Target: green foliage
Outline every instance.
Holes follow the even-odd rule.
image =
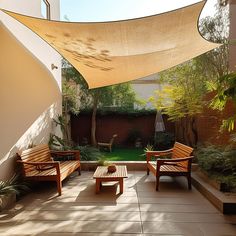
[[[111,108],[105,107],[107,108],[98,109],[97,111],[97,115],[103,116],[110,115],[125,115],[129,117],[136,117],[150,115],[154,115],[156,114],[156,110],[154,109],[137,109],[122,107],[115,107]],[[80,111],[80,114],[91,114],[92,112],[92,110],[90,109],[84,109]]]
[[[229,17],[229,12],[227,7],[221,7],[220,5],[216,6],[216,12],[214,16],[209,16],[204,18],[200,20],[199,30],[203,37],[212,42],[223,44],[221,46],[214,49],[196,58],[198,64],[202,69],[202,74],[204,74],[206,79],[216,81],[220,77],[229,72],[229,66],[228,62],[229,56],[229,22],[230,24]]]
[[[59,115],[58,114],[57,119],[53,119],[53,122],[57,125],[55,126],[60,126],[61,131],[63,135],[63,138],[60,137],[54,134],[50,133],[49,141],[48,144],[50,148],[50,149],[59,150],[69,150],[71,146],[71,144],[69,136],[68,125],[64,116]]]
[[[175,139],[173,134],[172,133],[164,132],[156,132],[154,139],[154,150],[166,150],[172,148],[174,143],[174,139]]]
[[[156,109],[162,111],[162,113],[168,115],[170,120],[178,120],[186,116],[193,116],[197,114],[202,112],[202,108],[204,103],[202,99],[206,92],[205,79],[201,74],[196,62],[193,60],[170,69],[160,74],[160,81],[163,85],[163,89],[160,91],[156,91],[154,96],[149,100],[155,105]]]
[[[144,152],[151,151],[155,150],[154,149],[153,145],[149,144],[146,144],[148,145],[144,148]]]
[[[79,104],[78,93],[78,89],[76,84],[71,82],[69,83],[68,81],[64,80],[62,82],[62,103],[63,113],[67,113],[71,112],[74,114],[78,114],[79,112]]]
[[[215,179],[219,180],[223,183],[227,183],[231,189],[236,187],[236,150],[231,148],[232,147],[225,147],[225,148],[212,145],[208,146],[199,148],[197,152],[197,158],[199,166],[202,169],[211,177]]]
[[[111,152],[104,152],[102,153],[106,159],[106,161],[145,161],[145,159],[142,155],[143,151],[141,148],[116,148]]]
[[[72,148],[75,150],[79,150],[80,152],[80,156],[82,161],[95,161],[99,160],[102,156],[101,152],[96,148],[95,147],[87,146],[76,146]]]
[[[103,156],[101,156],[98,160],[97,162],[98,166],[107,166],[108,164],[107,157]]]
[[[59,137],[59,136],[52,134],[50,134],[49,140],[48,144],[50,149],[53,150],[70,150],[70,146],[66,145],[65,141],[64,139]]]
[[[27,184],[19,179],[19,175],[15,175],[17,174],[13,175],[11,179],[6,181],[0,181],[0,195],[6,195],[11,193],[15,193],[18,196],[22,193],[29,191],[29,188]]]
[[[93,107],[95,100],[99,99],[97,106],[102,109],[108,107],[115,106],[128,108],[133,107],[134,103],[136,100],[135,93],[131,87],[130,83],[125,83],[109,86],[93,89],[89,89],[87,84],[83,77],[75,68],[71,66],[68,62],[64,61],[63,71],[63,75],[69,87],[73,82],[79,86],[80,91],[77,97],[80,101],[80,109],[90,109]]]
[[[222,111],[225,107],[228,101],[232,101],[236,106],[236,73],[234,72],[224,75],[218,79],[218,81],[214,83],[208,84],[208,90],[215,93],[215,95],[210,104],[210,107],[213,109]],[[229,132],[234,130],[234,125],[236,118],[236,114],[232,116],[231,116],[224,120],[222,120],[222,123],[221,130],[228,130]]]
[[[139,156],[146,156],[146,152],[149,151],[153,151],[154,149],[153,145],[149,144],[147,144],[147,145],[143,150],[144,153]]]

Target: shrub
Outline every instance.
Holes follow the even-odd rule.
[[[197,160],[200,168],[206,172],[209,176],[227,185],[229,190],[233,191],[236,187],[236,150],[228,146],[229,147],[219,147],[212,145],[208,145],[210,146],[199,148],[196,153],[197,157]]]
[[[174,143],[174,135],[172,133],[164,132],[156,132],[154,139],[154,150],[164,150],[172,148]]]
[[[95,161],[99,160],[102,156],[101,152],[96,148],[89,146],[77,146],[72,149],[77,150],[81,151],[80,152],[80,156],[82,161]]]
[[[236,175],[236,150],[232,149],[228,147],[224,148],[211,145],[211,146],[199,148],[197,152],[197,158],[199,166],[208,173],[211,174],[235,175]]]
[[[0,184],[0,196],[2,195],[6,195],[11,193],[15,193],[18,197],[19,196],[30,190],[29,185],[27,182],[22,181],[19,175],[18,174],[14,174],[10,180],[2,181],[1,179]]]

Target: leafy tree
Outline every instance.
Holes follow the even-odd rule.
[[[215,95],[213,99],[210,104],[210,105],[213,109],[223,111],[228,101],[232,101],[235,107],[236,105],[236,72],[232,72],[224,75],[220,77],[217,83],[209,83],[208,86],[209,91],[211,91],[215,92]],[[221,131],[222,130],[228,130],[229,132],[234,130],[234,125],[236,118],[236,114],[235,114],[222,121]]]
[[[71,80],[75,82],[79,88],[79,94],[77,99],[81,100],[80,101],[80,109],[92,109],[91,130],[91,144],[95,147],[97,143],[96,138],[96,116],[98,108],[103,108],[111,106],[116,106],[126,108],[132,108],[136,100],[135,93],[129,83],[118,84],[116,85],[99,88],[93,89],[88,89],[87,84],[81,74],[73,67],[66,63],[63,70],[63,74],[68,84]]]
[[[216,6],[217,10],[214,17],[209,16],[200,20],[199,29],[200,33],[202,34],[204,38],[212,42],[218,43],[222,45],[196,58],[196,60],[200,67],[202,67],[202,74],[211,79],[217,81],[217,79],[227,73],[229,69],[229,65],[228,61],[229,57],[229,25],[228,8],[224,7]]]
[[[169,116],[171,120],[176,121],[176,133],[188,144],[193,146],[197,144],[198,138],[195,120],[197,115],[201,113],[203,105],[205,105],[204,96],[208,91],[209,85],[219,87],[221,83],[220,77],[228,73],[228,24],[229,20],[228,17],[223,17],[228,9],[224,8],[218,7],[215,17],[206,17],[200,21],[200,33],[207,39],[219,43],[223,43],[223,45],[187,62],[161,73],[161,78],[160,82],[164,84],[162,91],[156,92],[156,96],[151,99],[155,102],[157,109],[160,109]]]
[[[199,69],[195,61],[192,60],[170,69],[160,74],[160,82],[164,84],[162,91],[155,91],[155,96],[150,99],[154,104],[158,110],[162,111],[162,113],[168,115],[170,120],[175,121],[177,125],[176,128],[176,132],[180,137],[184,139],[185,143],[192,146],[196,145],[198,139],[196,125],[196,115],[202,112],[202,108],[204,103],[203,98],[206,91],[205,80],[204,76],[199,75]]]

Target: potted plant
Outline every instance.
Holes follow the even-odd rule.
[[[11,206],[16,200],[17,196],[18,196],[23,192],[29,190],[29,188],[26,183],[20,182],[19,180],[19,176],[15,174],[10,180],[2,181],[0,181],[0,211],[1,211]]]

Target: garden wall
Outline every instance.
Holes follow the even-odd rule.
[[[222,119],[226,119],[234,114],[235,108],[232,102],[228,102],[228,103],[223,111],[221,112],[214,110],[205,107],[202,114],[198,116],[197,121],[198,134],[198,138],[200,143],[209,142],[213,144],[215,144],[224,145],[229,143],[231,133],[230,133],[226,131],[222,132],[222,133],[219,131],[222,123]]]
[[[106,142],[110,140],[113,134],[118,134],[118,136],[115,140],[115,145],[126,146],[133,146],[136,138],[140,136],[143,147],[152,139],[154,134],[154,130],[155,114],[142,115],[138,115],[116,114],[110,114],[108,115],[97,115],[97,128],[96,133],[97,141],[102,142]],[[71,134],[72,138],[75,143],[83,144],[84,137],[86,138],[90,144],[91,115],[92,114],[80,114],[77,116],[71,114]],[[168,131],[174,133],[174,124],[168,121],[166,116],[163,117],[167,132]]]
[[[229,131],[225,130],[222,132],[220,130],[222,124],[222,120],[226,119],[234,115],[235,113],[235,107],[233,103],[234,102],[228,102],[225,107],[224,111],[213,110],[208,107],[208,104],[203,107],[203,111],[201,114],[197,115],[195,121],[196,121],[195,126],[197,131],[198,137],[198,144],[211,143],[211,144],[220,145],[228,145],[230,142],[232,132],[227,132]],[[206,95],[205,99],[207,104],[211,101],[214,95],[213,93],[210,93]],[[184,143],[182,136],[178,133],[178,128],[176,131],[176,138],[179,142],[183,142]]]

